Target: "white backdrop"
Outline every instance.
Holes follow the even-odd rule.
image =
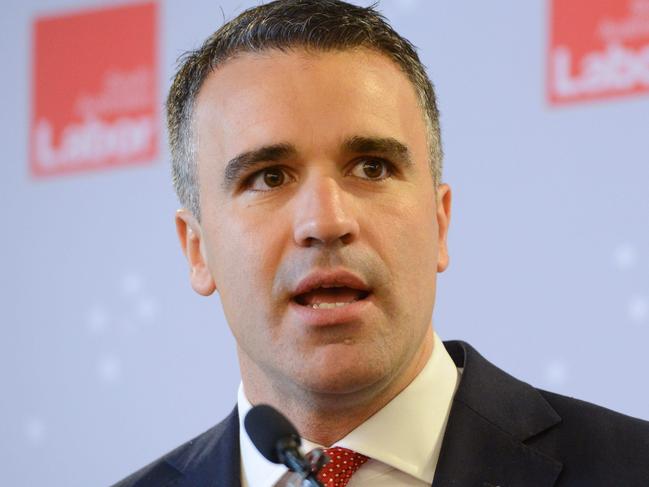
[[[631,415],[649,418],[647,343],[649,339],[649,95],[556,106],[548,104],[545,93],[548,2],[541,0],[462,1],[385,0],[380,7],[398,31],[417,45],[438,91],[446,153],[445,179],[454,188],[454,210],[450,237],[451,267],[440,279],[435,324],[442,339],[466,339],[491,361],[536,386],[595,402]],[[4,485],[74,487],[110,484],[219,421],[233,407],[239,379],[234,347],[217,298],[202,298],[191,291],[172,220],[177,203],[171,186],[166,147],[154,164],[43,179],[31,178],[28,167],[31,31],[35,16],[113,3],[87,0],[5,0],[0,21],[0,52],[2,56],[0,138],[3,155],[0,184],[2,339],[0,343],[0,454]],[[197,45],[227,19],[256,1],[168,0],[160,2],[160,106],[174,71],[176,57]]]

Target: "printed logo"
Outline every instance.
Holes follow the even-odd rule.
[[[158,83],[157,6],[155,1],[109,8],[96,9],[39,18],[33,22],[32,100],[30,138],[30,166],[32,175],[38,177],[152,162],[158,155],[159,136]]]
[[[641,93],[649,91],[649,0],[552,0],[550,19],[551,23],[548,59],[548,96],[550,103],[555,104],[606,98]]]

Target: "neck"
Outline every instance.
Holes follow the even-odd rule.
[[[247,398],[253,405],[265,403],[271,405],[283,413],[296,427],[302,437],[317,444],[328,447],[345,436],[381,409],[402,391],[421,372],[431,355],[434,341],[431,327],[422,341],[422,345],[405,365],[388,377],[383,378],[374,384],[370,384],[348,393],[330,393],[312,390],[290,381],[283,381],[264,373],[239,349],[239,355],[244,389]]]

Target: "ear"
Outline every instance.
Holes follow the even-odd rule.
[[[451,214],[451,188],[446,184],[440,184],[437,189],[437,198],[436,215],[438,226],[438,255],[437,272],[443,272],[448,267],[449,261],[447,238]]]
[[[184,254],[188,261],[190,269],[190,280],[193,290],[204,296],[210,296],[216,289],[216,285],[214,280],[207,265],[207,260],[205,256],[204,243],[201,226],[191,212],[185,209],[179,209],[176,213],[175,220],[178,237]]]

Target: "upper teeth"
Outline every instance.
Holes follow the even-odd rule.
[[[350,301],[352,302],[347,302],[325,303],[316,303],[312,304],[312,308],[315,309],[330,309],[344,306],[348,304],[350,304],[355,301]]]

